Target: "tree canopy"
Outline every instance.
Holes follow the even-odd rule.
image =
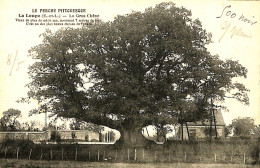
[[[182,7],[178,8],[172,3],[162,3],[153,8],[148,8],[143,12],[133,12],[127,15],[117,17],[112,21],[75,29],[69,28],[64,28],[53,33],[48,30],[42,34],[44,42],[32,48],[29,52],[32,58],[36,61],[29,69],[29,75],[32,81],[27,85],[30,89],[27,99],[33,98],[41,102],[41,108],[48,108],[55,115],[65,117],[73,117],[81,120],[111,127],[120,131],[122,136],[133,142],[136,135],[132,136],[132,132],[140,132],[141,127],[156,123],[174,123],[200,120],[208,117],[210,99],[214,98],[216,102],[223,101],[229,92],[231,97],[248,104],[248,99],[246,93],[247,89],[241,84],[233,82],[233,77],[246,77],[247,70],[236,61],[229,60],[223,61],[217,56],[212,56],[207,50],[206,45],[211,42],[211,34],[206,32],[198,19],[192,20],[190,11]]]
[[[17,121],[17,118],[21,117],[21,111],[16,109],[11,108],[9,109],[8,110],[3,112],[3,116],[0,120],[0,129],[4,131],[14,131],[20,128],[20,123],[21,122]]]
[[[254,123],[254,119],[253,119],[249,117],[243,117],[245,118],[241,118],[233,119],[232,121],[231,128],[235,129],[234,130],[234,136],[250,136],[254,134],[257,134],[256,129],[255,130],[256,126]]]

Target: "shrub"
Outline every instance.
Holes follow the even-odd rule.
[[[7,148],[7,152],[10,153],[15,153],[18,147],[19,147],[20,152],[21,151],[28,151],[26,150],[31,149],[34,144],[33,141],[27,140],[12,140],[8,139],[4,141],[1,144],[0,156],[1,154],[2,156],[4,152]]]
[[[103,142],[104,140],[104,136],[100,131],[99,136],[99,142]]]
[[[52,131],[51,134],[50,140],[53,141],[57,142],[57,143],[61,142],[61,138],[58,132],[56,131]]]
[[[88,142],[89,142],[89,135],[86,135],[85,137],[85,141]]]

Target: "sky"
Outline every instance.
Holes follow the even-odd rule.
[[[22,19],[19,15],[39,14],[40,9],[85,9],[87,14],[92,14],[99,15],[99,19],[106,21],[111,20],[118,15],[123,15],[135,11],[143,11],[147,8],[166,0],[127,0],[123,1],[111,0],[96,0],[98,1],[82,0],[40,0],[36,1],[30,0],[2,0],[0,3],[0,117],[2,116],[2,112],[12,108],[21,110],[23,116],[22,120],[33,120],[44,121],[44,115],[39,115],[28,118],[28,111],[38,106],[37,101],[33,101],[29,104],[24,104],[15,102],[21,97],[25,97],[28,90],[25,86],[29,81],[27,73],[29,66],[33,64],[33,60],[28,57],[28,50],[32,47],[40,43],[42,39],[38,36],[47,28],[54,31],[60,28],[60,26],[32,25],[28,25],[24,22],[19,22],[15,20],[18,18]],[[222,60],[229,59],[236,60],[248,69],[247,79],[240,78],[235,80],[244,84],[250,91],[248,94],[251,105],[247,106],[235,100],[227,99],[225,103],[229,112],[223,110],[223,114],[226,124],[230,124],[233,119],[240,117],[250,117],[254,118],[256,124],[260,124],[260,76],[259,72],[260,66],[260,31],[260,2],[254,1],[229,1],[177,0],[173,1],[178,8],[182,6],[190,10],[194,19],[198,18],[202,23],[203,28],[212,33],[212,43],[207,46],[212,55],[218,54]],[[32,13],[37,8],[38,13]]]

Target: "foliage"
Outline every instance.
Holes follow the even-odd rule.
[[[2,149],[4,149],[6,147],[10,148],[13,147],[17,147],[15,148],[19,147],[20,150],[27,150],[31,148],[34,143],[33,141],[27,140],[23,140],[21,139],[17,140],[8,139],[4,140],[1,144]]]
[[[54,131],[57,130],[58,127],[56,122],[52,120],[52,121],[49,122],[47,127],[47,131],[48,130]]]
[[[71,123],[70,126],[70,130],[80,130],[80,125],[81,125],[76,119],[76,121]]]
[[[169,163],[169,167],[173,167],[172,164],[174,163],[191,162],[195,163],[199,162],[204,163],[233,163],[228,166],[235,164],[235,167],[240,167],[236,164],[244,164],[244,154],[246,154],[246,164],[250,164],[257,160],[259,165],[259,141],[245,140],[237,140],[235,141],[215,141],[215,143],[211,143],[207,141],[168,141],[161,145],[152,145],[150,149],[144,148],[119,148],[115,145],[93,145],[59,144],[31,145],[19,150],[19,158],[28,162],[28,157],[31,149],[32,149],[31,160],[46,160],[50,161],[51,157],[51,150],[52,152],[52,160],[58,163],[52,167],[57,167],[62,161],[62,150],[63,152],[63,160],[72,161],[75,167],[75,163],[76,147],[77,149],[77,161],[88,161],[86,165],[81,167],[92,167],[88,164],[92,162],[102,162],[106,165],[109,164],[111,168],[116,165],[108,162],[112,162],[121,163],[119,167],[123,164],[127,162],[129,167],[129,162],[134,163],[132,162],[141,163],[153,163],[157,162],[161,163],[165,162]],[[18,145],[13,146],[7,146],[7,154],[5,158],[16,158],[17,147],[22,146]],[[0,147],[0,157],[4,158],[5,146]],[[99,161],[97,160],[98,150],[99,152]],[[128,149],[129,151],[130,160],[128,160]],[[136,149],[136,162],[134,159]],[[133,167],[139,167],[135,163]],[[42,151],[43,153],[42,158],[40,157]],[[215,162],[215,153],[217,158]],[[212,167],[213,164],[207,166]],[[225,164],[221,164],[222,168]],[[231,161],[231,156],[234,159]],[[144,152],[144,158],[142,157]],[[156,158],[154,157],[156,152]],[[40,166],[45,168],[46,166]]]
[[[101,143],[104,139],[104,135],[100,132],[99,133],[99,140]]]
[[[214,136],[216,134],[216,130],[214,129],[213,128],[210,132],[210,127],[209,126],[205,127],[203,132],[209,139],[211,135],[210,134],[212,133]],[[211,131],[212,131],[213,132],[211,132]]]
[[[20,122],[16,120],[20,117],[21,117],[21,112],[20,110],[9,108],[11,109],[7,109],[9,110],[3,112],[3,116],[0,120],[1,127],[0,128],[4,131],[14,131],[20,128]]]
[[[254,131],[256,126],[254,124],[254,119],[249,117],[240,118],[240,117],[236,119],[234,119],[233,118],[232,123],[231,125],[234,130],[233,133],[234,131],[234,136],[250,136],[254,134]]]
[[[154,141],[159,142],[163,142],[167,140],[166,135],[169,133],[173,132],[174,127],[171,125],[167,124],[163,125],[165,124],[160,124],[156,123],[154,126],[154,130],[156,133],[156,137],[151,137]],[[150,139],[149,137],[148,139]]]
[[[87,130],[96,132],[100,132],[100,131],[104,130],[104,127],[94,124],[85,122],[83,121],[77,120],[79,119],[74,119],[70,124],[70,130]]]
[[[260,139],[260,123],[257,127],[256,125],[255,128],[253,132],[254,132],[255,137],[259,137]]]
[[[21,124],[21,128],[18,130],[29,131],[39,131],[40,130],[39,126],[40,128],[40,122],[32,121],[29,122],[29,121],[26,122]]]
[[[113,131],[109,131],[110,136],[109,134],[110,137],[110,142],[114,142],[116,140],[115,137],[115,133]]]
[[[232,132],[232,126],[228,125],[230,126],[225,126],[225,137],[228,137]]]
[[[85,137],[85,141],[88,142],[89,142],[89,135],[86,135]]]
[[[50,140],[53,141],[57,142],[57,143],[61,142],[61,138],[58,132],[56,131],[52,131],[51,134]]]
[[[209,117],[208,112],[210,101],[213,97],[215,101],[223,101],[227,93],[231,93],[230,97],[235,98],[247,104],[248,100],[246,93],[247,89],[241,84],[231,82],[234,77],[246,77],[247,70],[236,61],[229,60],[225,61],[220,60],[218,56],[211,56],[205,46],[211,42],[211,35],[204,30],[199,20],[192,20],[190,11],[182,7],[178,8],[172,3],[162,3],[153,8],[147,8],[144,13],[136,12],[123,16],[117,16],[113,21],[76,29],[65,28],[53,33],[48,29],[43,35],[43,42],[30,50],[31,57],[37,61],[29,68],[29,76],[33,81],[27,85],[30,89],[27,99],[37,99],[41,104],[39,111],[50,109],[52,113],[58,116],[72,118],[100,125],[104,125],[119,130],[124,141],[134,144],[140,144],[141,131],[142,127],[153,124],[181,123],[192,121],[202,120]]]

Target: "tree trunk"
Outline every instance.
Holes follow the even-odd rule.
[[[217,131],[216,122],[215,113],[213,109],[213,117],[215,129],[215,138],[219,137],[217,135]]]
[[[148,137],[150,137],[147,127],[146,128],[145,126]]]
[[[181,138],[182,142],[184,138],[183,135],[183,123],[181,123]]]
[[[116,144],[118,144],[123,147],[143,147],[149,145],[152,141],[149,140],[143,136],[142,131],[142,126],[136,121],[132,121],[129,123],[128,121],[125,127],[120,129],[119,131],[121,135],[120,139],[118,140]]]
[[[121,136],[120,138],[116,143],[123,147],[144,147],[150,143],[152,142],[143,136],[141,129],[137,129],[131,130],[123,129],[121,130],[120,131]]]
[[[210,131],[209,129],[210,142],[212,139],[212,128],[213,116],[212,118],[213,112],[213,100],[211,96],[211,103],[210,116]]]
[[[212,139],[212,110],[210,113],[210,128],[209,132],[210,142]]]
[[[188,138],[189,141],[190,139],[189,131],[188,127],[187,122],[185,123],[187,132]]]
[[[157,133],[156,131],[157,138],[156,136],[157,140],[155,141],[160,142],[160,135],[159,130],[160,132],[159,128],[160,129],[157,125],[156,127],[156,129]]]

